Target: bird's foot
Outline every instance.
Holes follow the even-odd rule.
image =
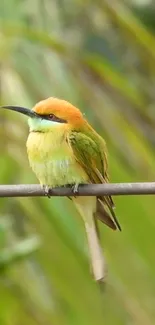
[[[48,196],[46,197],[51,198],[50,191],[50,187],[47,185],[43,185],[44,193],[45,191],[45,196]]]
[[[72,187],[73,195],[74,193],[76,198],[76,194],[79,192],[78,187],[79,189],[79,183],[78,185],[77,183],[73,185]]]

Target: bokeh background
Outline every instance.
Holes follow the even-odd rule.
[[[8,104],[32,107],[37,101],[52,96],[63,98],[78,106],[92,125],[106,140],[109,152],[110,176],[112,182],[154,181],[155,177],[155,26],[155,1],[99,0],[95,1],[65,0],[0,0],[0,105]],[[108,265],[108,274],[106,290],[102,293],[90,276],[87,245],[82,221],[69,200],[65,198],[6,198],[0,200],[0,325],[62,325],[112,325],[151,325],[155,324],[155,200],[153,196],[115,197],[119,220],[123,229],[122,233],[112,231],[101,224],[100,228],[102,244]],[[27,119],[12,112],[0,110],[0,184],[36,183],[37,181],[28,164],[25,144],[28,132]]]

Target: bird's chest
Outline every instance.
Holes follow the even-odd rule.
[[[54,134],[37,132],[32,132],[29,136],[27,142],[27,148],[30,165],[35,173],[41,184],[45,185],[54,186],[59,186],[71,183],[80,183],[86,179],[84,171],[82,169],[75,159],[73,152],[66,140],[66,135],[58,132]]]

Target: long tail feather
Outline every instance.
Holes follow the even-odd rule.
[[[89,248],[91,263],[92,270],[96,281],[103,281],[105,277],[105,263],[101,248],[99,239],[99,235],[97,227],[96,212],[95,213],[96,207],[96,198],[84,197],[76,197],[78,198],[73,198],[73,200],[75,204],[83,219],[87,236],[87,239]],[[93,201],[93,206],[92,204]]]

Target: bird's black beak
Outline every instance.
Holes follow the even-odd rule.
[[[24,107],[14,106],[1,106],[0,108],[8,109],[9,110],[16,111],[23,114],[33,118],[36,117],[38,117],[38,114],[34,112],[34,111]]]

